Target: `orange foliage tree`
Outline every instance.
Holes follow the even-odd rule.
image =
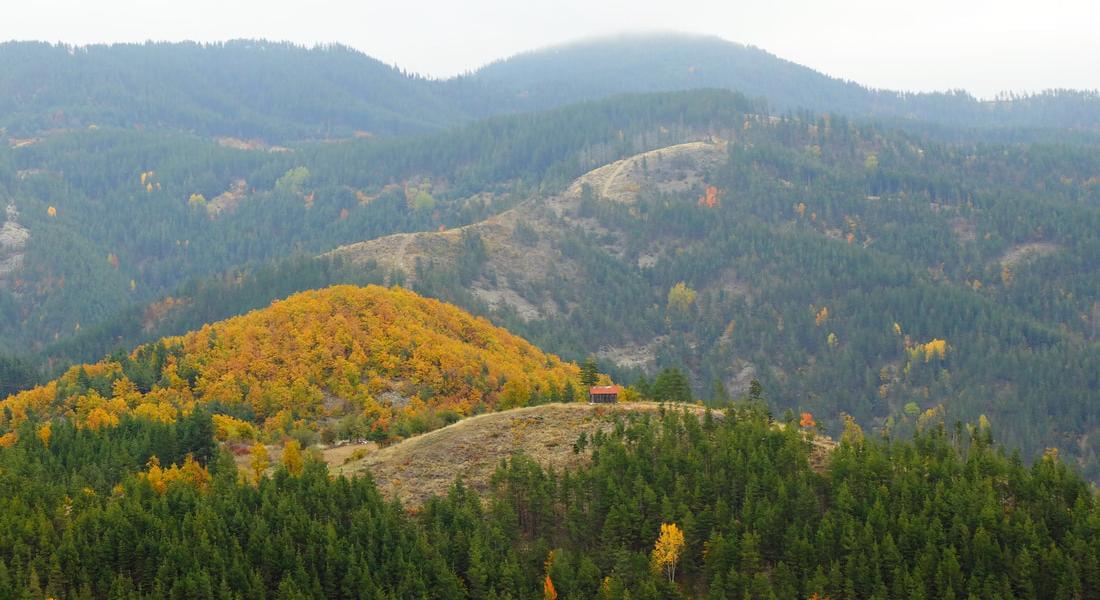
[[[558,596],[553,584],[551,578],[548,573],[545,577],[543,587],[543,594],[544,600],[557,600]]]
[[[719,190],[714,186],[708,186],[706,189],[705,194],[699,198],[698,203],[699,206],[704,207],[713,208],[717,206],[719,202]]]

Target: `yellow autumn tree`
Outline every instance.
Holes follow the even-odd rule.
[[[945,410],[943,404],[928,408],[917,419],[916,427],[918,431],[923,431],[943,425],[945,418]]]
[[[169,424],[174,423],[178,415],[178,410],[172,404],[165,402],[150,402],[146,401],[135,407],[131,413],[135,416],[142,417],[149,420]]]
[[[257,441],[252,447],[250,453],[250,465],[253,473],[254,481],[258,484],[269,466],[270,462],[267,449],[263,443]]]
[[[660,533],[651,555],[652,565],[655,571],[664,572],[670,582],[674,581],[676,566],[682,553],[685,542],[682,530],[674,523],[663,523],[660,529]]]
[[[119,399],[126,403],[127,406],[131,408],[136,407],[142,399],[142,395],[133,382],[129,379],[123,376],[112,383],[112,398]]]
[[[670,313],[680,315],[684,315],[688,314],[697,297],[697,292],[693,289],[687,286],[685,282],[681,281],[674,285],[668,292],[667,304],[667,308]]]
[[[51,424],[48,422],[38,428],[36,434],[38,438],[43,444],[43,445],[48,447],[52,436],[52,429]]]
[[[925,343],[916,345],[909,350],[910,358],[915,361],[922,359],[925,363],[930,362],[934,357],[941,360],[945,358],[948,348],[946,341],[938,338]]]
[[[929,361],[933,358],[938,358],[942,360],[946,356],[947,346],[946,341],[942,339],[934,339],[929,342],[922,345],[925,363]]]
[[[247,422],[228,415],[219,414],[215,414],[211,417],[214,427],[216,440],[225,441],[239,439],[250,440],[256,438],[256,430],[254,426]]]
[[[303,471],[304,462],[300,444],[297,439],[291,439],[284,444],[282,455],[282,463],[287,472],[294,476],[300,476]]]
[[[629,403],[638,402],[642,400],[641,392],[635,387],[620,387],[620,393],[617,400],[621,403]]]
[[[153,489],[160,495],[164,495],[167,491],[169,484],[180,483],[186,484],[201,492],[205,492],[209,486],[211,477],[207,469],[200,464],[189,454],[186,458],[182,467],[174,464],[167,468],[162,468],[156,456],[151,457],[148,463],[148,469],[142,473],[138,473],[138,478],[148,482]]]
[[[178,480],[182,481],[203,492],[207,490],[211,481],[211,476],[208,470],[195,460],[192,455],[188,454],[185,458],[184,465],[178,469]]]
[[[147,481],[156,492],[163,495],[167,489],[167,483],[164,479],[163,470],[160,465],[159,458],[153,455],[149,460],[147,466],[147,470],[143,473],[138,473],[138,478]]]
[[[112,414],[102,407],[96,407],[89,412],[83,423],[86,428],[96,430],[106,427],[114,427],[118,426],[120,421],[117,415]]]
[[[829,311],[827,307],[823,307],[815,314],[815,326],[821,326],[829,317]]]
[[[530,396],[530,392],[523,382],[515,381],[507,381],[500,396],[499,405],[504,410],[525,406]]]

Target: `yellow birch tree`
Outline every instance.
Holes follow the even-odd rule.
[[[251,447],[251,466],[256,484],[258,485],[261,478],[269,465],[269,458],[267,450],[264,444],[258,441]]]
[[[296,476],[302,475],[303,467],[303,458],[300,443],[295,439],[291,439],[285,443],[282,455],[282,464],[291,475]]]
[[[676,567],[685,543],[683,531],[674,523],[661,525],[660,534],[655,544],[652,554],[652,560],[653,568],[658,571],[664,571],[670,582],[674,581]]]

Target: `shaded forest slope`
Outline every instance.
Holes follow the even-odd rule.
[[[1100,226],[1095,157],[1084,148],[948,146],[827,117],[812,120],[748,115],[693,141],[649,151],[596,168],[556,193],[535,197],[484,221],[457,229],[387,237],[343,247],[329,255],[363,266],[383,264],[422,294],[443,298],[484,315],[553,352],[575,359],[594,354],[623,381],[671,366],[690,372],[696,394],[717,403],[744,392],[752,378],[759,379],[777,408],[813,412],[835,433],[843,412],[883,430],[911,432],[921,420],[945,413],[950,421],[992,420],[1008,443],[1032,457],[1055,445],[1095,472],[1099,423],[1089,406],[1098,386],[1100,298],[1093,274],[1098,264],[1093,226]],[[1042,160],[1059,166],[1036,170]]]

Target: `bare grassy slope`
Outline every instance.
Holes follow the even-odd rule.
[[[524,320],[537,320],[570,312],[575,306],[568,300],[563,306],[544,293],[532,292],[549,280],[571,282],[581,288],[587,277],[579,264],[562,251],[562,238],[574,228],[601,236],[607,252],[621,259],[625,258],[619,232],[606,230],[596,219],[582,217],[580,207],[586,185],[598,197],[607,201],[630,204],[642,193],[701,194],[706,185],[706,174],[726,157],[726,143],[712,141],[693,141],[638,154],[598,168],[580,177],[563,193],[551,197],[531,199],[509,210],[478,223],[442,232],[403,233],[343,246],[327,253],[355,263],[376,262],[387,269],[400,269],[409,282],[415,281],[417,261],[447,267],[453,265],[460,255],[464,230],[479,235],[486,245],[487,261],[482,276],[472,284],[470,291],[492,309],[511,308]],[[524,230],[536,234],[523,236]]]
[[[343,464],[333,464],[334,473],[347,475],[372,474],[384,496],[400,498],[407,507],[421,506],[430,496],[444,494],[458,476],[474,490],[485,491],[492,475],[502,459],[521,451],[545,467],[560,470],[581,467],[590,460],[590,450],[574,454],[573,445],[582,432],[592,435],[599,430],[608,431],[613,425],[615,416],[631,412],[660,410],[657,403],[641,402],[612,405],[551,404],[479,415],[382,449],[367,449],[366,457]],[[819,466],[834,443],[827,438],[818,437],[814,442],[814,463]],[[325,453],[330,463],[339,463],[335,455],[346,456],[347,452],[335,447]],[[700,415],[705,411],[702,406],[685,406]]]

